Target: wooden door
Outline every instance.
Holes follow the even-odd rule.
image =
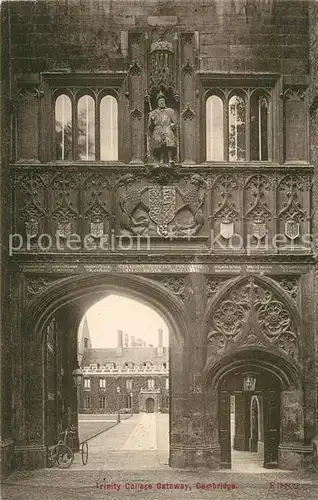
[[[219,442],[221,450],[221,467],[227,469],[231,469],[231,441],[230,418],[230,392],[226,391],[219,391],[219,403],[218,407],[219,409]]]
[[[277,390],[266,390],[264,393],[264,468],[278,468],[278,451],[280,428],[280,392]]]
[[[154,411],[154,399],[152,398],[148,398],[146,401],[146,411],[149,413],[153,413]]]

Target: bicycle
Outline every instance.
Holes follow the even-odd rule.
[[[66,429],[63,433],[63,439],[60,439],[56,445],[54,445],[49,449],[50,451],[49,459],[51,464],[50,466],[56,466],[60,468],[68,468],[72,465],[74,458],[74,453],[72,449],[67,445],[68,439],[69,434],[73,433],[74,429],[71,427]],[[86,465],[88,461],[88,444],[86,440],[85,440],[79,444],[79,450],[81,454],[81,460],[83,465]]]

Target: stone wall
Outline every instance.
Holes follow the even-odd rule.
[[[309,49],[310,71],[310,136],[311,162],[314,167],[313,196],[313,205],[317,207],[318,201],[318,6],[317,2],[311,1],[309,11]],[[314,280],[315,286],[315,332],[316,338],[315,342],[316,346],[316,373],[318,373],[318,266],[316,261]],[[316,209],[313,218],[313,236],[315,243],[316,260],[318,251],[318,214]],[[318,408],[318,380],[316,380],[316,408]],[[317,420],[316,429],[316,434],[318,434],[318,410],[316,416]]]
[[[200,34],[200,69],[204,71],[222,71],[241,72],[250,71],[273,72],[287,74],[306,74],[308,70],[307,56],[308,48],[308,24],[307,1],[241,0],[230,1],[218,0],[202,0],[194,2],[187,0],[172,1],[148,0],[132,2],[125,0],[116,1],[106,0],[68,0],[62,1],[38,1],[10,2],[12,39],[13,72],[18,73],[33,73],[41,71],[68,68],[75,70],[82,69],[88,70],[123,69],[126,63],[126,52],[124,32],[130,30],[152,29],[157,25],[162,25],[176,30],[197,30]]]

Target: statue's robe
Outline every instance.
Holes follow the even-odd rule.
[[[172,108],[158,108],[150,112],[148,124],[150,138],[150,144],[151,150],[156,150],[167,147],[168,148],[176,148],[177,144],[177,140],[175,131],[177,124],[175,112]],[[174,131],[171,127],[171,125],[174,125]]]

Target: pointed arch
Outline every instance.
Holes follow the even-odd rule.
[[[233,363],[238,355],[247,356],[246,364],[250,364],[264,357],[264,369],[273,369],[268,366],[286,366],[282,371],[290,372],[288,379],[295,381],[301,368],[301,319],[296,306],[282,287],[271,279],[263,276],[249,275],[231,280],[223,289],[221,293],[208,303],[205,318],[205,323],[207,327],[207,361],[204,371],[206,375],[218,365],[223,366],[232,361],[227,356],[234,356]],[[254,359],[249,355],[252,351],[259,354]],[[277,373],[278,378],[282,377]]]

